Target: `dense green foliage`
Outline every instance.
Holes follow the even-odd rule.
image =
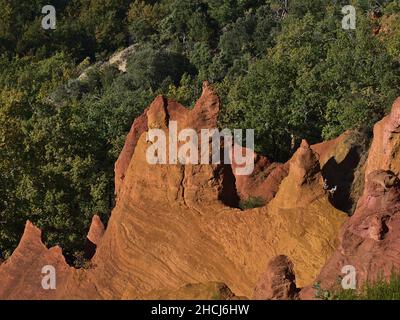
[[[163,93],[189,106],[198,98],[203,79],[214,83],[224,103],[219,125],[231,128],[254,128],[256,132],[256,149],[275,160],[287,160],[302,138],[314,142],[336,136],[347,128],[370,130],[373,123],[387,112],[400,87],[399,6],[396,1],[387,1],[382,10],[391,26],[391,33],[377,36],[372,31],[379,22],[368,16],[368,1],[358,0],[351,1],[357,9],[357,30],[343,30],[341,26],[342,15],[340,1],[310,0],[290,0],[287,9],[284,1],[276,0],[48,0],[21,1],[0,0],[0,252],[8,256],[18,243],[25,221],[29,219],[43,229],[48,245],[61,244],[69,256],[80,250],[92,215],[97,213],[106,221],[114,204],[113,166],[131,124],[157,94]],[[125,74],[111,66],[101,65],[113,52],[134,44]],[[41,29],[41,7],[52,3],[57,9],[57,26],[55,30]],[[78,78],[84,70],[87,76]]]

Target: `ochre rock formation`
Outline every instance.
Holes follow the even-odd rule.
[[[369,136],[364,136],[361,132],[347,131],[335,139],[327,141],[311,146],[314,152],[318,155],[321,167],[322,174],[324,178],[326,187],[329,191],[333,189],[336,191],[331,195],[331,200],[334,206],[340,210],[344,211],[351,215],[353,214],[358,200],[362,194],[364,186],[364,173],[366,165],[366,157],[369,145]]]
[[[96,251],[97,247],[100,243],[105,231],[105,228],[99,216],[95,215],[94,215],[92,219],[91,225],[88,233],[87,236],[85,247],[85,258],[87,259],[91,259],[94,255]]]
[[[253,296],[253,300],[294,300],[298,299],[299,290],[296,286],[296,281],[293,264],[286,256],[280,255],[271,260],[268,264],[266,272],[259,279],[254,291]]]
[[[129,164],[136,146],[138,140],[142,133],[148,130],[147,123],[147,114],[146,109],[143,114],[135,120],[126,138],[124,146],[116,162],[115,167],[115,192],[117,195],[119,191],[125,177],[125,173]]]
[[[154,292],[172,292],[190,283],[203,283],[217,282],[226,284],[236,296],[251,297],[255,286],[268,261],[278,255],[285,255],[293,262],[298,286],[302,287],[311,284],[337,245],[337,235],[341,226],[347,219],[346,215],[332,206],[327,193],[324,189],[318,157],[305,140],[286,166],[283,173],[277,173],[275,195],[265,207],[243,211],[237,209],[237,191],[232,166],[228,164],[203,164],[199,165],[165,164],[149,164],[146,159],[146,152],[152,143],[146,138],[149,128],[161,129],[168,134],[170,121],[176,121],[178,130],[191,127],[198,132],[204,128],[216,128],[219,108],[219,99],[211,87],[205,83],[202,96],[191,111],[175,102],[159,96],[133,125],[115,169],[117,200],[106,230],[100,241],[96,241],[97,248],[89,269],[74,269],[67,266],[59,248],[48,249],[40,242],[40,231],[36,229],[32,240],[29,232],[25,233],[18,248],[8,260],[0,266],[0,281],[5,284],[0,290],[0,298],[43,298],[102,299],[143,298]],[[44,293],[40,286],[42,265],[55,265],[58,277],[56,290]],[[35,228],[28,223],[27,228]]]
[[[278,254],[286,254],[294,261],[300,286],[310,283],[335,246],[334,239],[340,226],[346,220],[345,215],[332,207],[323,189],[318,161],[306,142],[294,156],[290,164],[289,175],[283,180],[282,185],[276,196],[267,207],[244,212],[226,206],[221,200],[226,192],[225,181],[232,179],[232,170],[226,165],[149,165],[144,157],[148,144],[144,133],[140,138],[125,176],[124,184],[104,237],[94,259],[96,267],[94,271],[97,287],[102,288],[101,294],[106,298],[122,298],[126,290],[136,292],[137,297],[160,288],[171,289],[195,282],[221,281],[227,284],[236,295],[251,296],[253,288],[267,261]],[[209,128],[213,128],[218,101],[211,88],[205,86],[203,95],[192,111],[187,110],[178,104],[159,99],[149,109],[167,110],[168,119],[182,119],[182,128],[194,123],[193,117],[200,113],[203,119],[212,119]],[[159,118],[153,122],[162,128],[166,122]],[[207,126],[205,120],[202,125],[196,129]]]
[[[283,179],[288,175],[288,164],[285,164],[270,162],[267,157],[256,154],[254,156],[254,171],[249,175],[239,175],[235,174],[235,170],[238,166],[232,158],[232,167],[235,177],[235,186],[240,200],[246,201],[252,198],[257,198],[262,200],[266,204],[270,202],[275,196]]]
[[[366,177],[372,172],[378,170],[390,170],[396,175],[400,175],[400,97],[394,103],[390,114],[374,125],[374,138],[370,149],[365,172]]]
[[[99,216],[95,215],[94,215],[92,219],[92,221],[87,237],[87,239],[97,246],[100,244],[105,231],[105,228]]]
[[[323,172],[324,177],[332,187],[339,184],[339,191],[336,195],[337,198],[340,192],[344,190],[346,184],[351,184],[356,181],[353,176],[348,179],[344,179],[343,175],[356,168],[360,161],[354,151],[355,145],[352,141],[355,135],[352,131],[347,131],[335,139],[319,143],[311,146],[318,159]],[[270,202],[275,196],[283,179],[288,175],[288,163],[283,164],[269,161],[267,157],[261,155],[255,154],[254,162],[255,166],[252,174],[243,176],[235,175],[237,192],[241,200],[247,200],[251,198],[260,198],[266,203]],[[232,168],[234,169],[238,166],[232,160]],[[348,198],[349,194],[344,194],[340,198]],[[344,171],[344,173],[338,173],[338,171]],[[338,202],[344,201],[339,198]]]
[[[398,177],[399,171],[399,158],[398,149],[400,141],[400,137],[398,133],[400,124],[400,102],[398,98],[394,103],[391,113],[375,125],[373,139],[366,163],[365,175],[365,185],[363,195],[359,200],[354,214],[343,226],[339,235],[339,246],[314,282],[320,282],[322,289],[335,291],[339,289],[338,278],[346,275],[342,273],[342,268],[349,265],[355,267],[357,284],[358,289],[367,281],[372,282],[381,277],[388,279],[392,272],[398,272],[400,268],[400,183]],[[301,291],[302,298],[313,298],[316,294],[310,286]]]
[[[246,299],[243,297],[237,297],[230,289],[226,284],[217,282],[210,282],[206,283],[202,283],[188,284],[180,288],[173,290],[159,290],[145,294],[140,299],[147,300],[233,300]],[[130,292],[126,292],[123,297],[124,300],[131,300]],[[132,297],[136,296],[136,292],[132,292]]]
[[[331,140],[325,141],[311,146],[312,149],[318,156],[321,168],[325,166],[327,162],[333,158],[339,163],[344,160],[350,150],[351,146],[347,141],[351,135],[351,131],[347,131],[342,134],[336,138]]]
[[[52,298],[55,291],[43,290],[42,285],[42,268],[47,265],[52,265],[59,270],[60,281],[64,283],[70,268],[64,258],[60,247],[55,247],[48,249],[44,246],[41,240],[41,231],[29,222],[27,222],[25,228],[24,233],[18,246],[11,257],[0,266],[0,298],[15,299],[31,299]]]
[[[393,272],[398,272],[400,268],[400,181],[392,172],[380,170],[368,174],[364,193],[358,204],[355,214],[344,225],[339,236],[340,243],[337,249],[314,282],[320,282],[322,289],[334,291],[340,289],[339,278],[345,276],[342,272],[342,268],[346,266],[354,266],[356,273],[357,287],[360,288],[366,281],[375,282],[380,276],[387,280]],[[301,295],[306,298],[312,298],[314,291],[307,287]]]
[[[42,243],[40,230],[34,226],[28,221],[19,245],[13,253],[11,257],[0,266],[0,299],[57,299],[66,297],[70,297],[72,292],[78,299],[80,287],[85,286],[85,294],[96,298],[96,293],[93,286],[87,283],[83,271],[78,277],[78,271],[68,265],[65,260],[60,247],[53,247],[49,249]],[[42,281],[47,273],[46,266],[52,266],[56,272],[56,290],[46,289],[42,286]]]

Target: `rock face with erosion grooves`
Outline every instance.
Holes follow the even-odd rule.
[[[389,170],[398,176],[400,173],[400,97],[394,103],[390,114],[374,125],[374,138],[370,150],[365,173],[367,177],[372,172],[378,170]]]
[[[279,176],[281,180],[275,196],[265,207],[244,211],[234,208],[237,203],[237,193],[234,174],[230,164],[183,165],[179,164],[149,164],[146,159],[146,153],[152,142],[147,139],[147,130],[151,128],[163,130],[168,136],[171,131],[192,128],[198,132],[202,129],[216,129],[219,109],[219,100],[213,89],[205,82],[202,95],[192,110],[188,110],[176,102],[158,96],[141,117],[135,121],[116,166],[116,179],[117,201],[105,232],[97,246],[91,269],[73,269],[60,262],[61,277],[52,298],[99,298],[103,299],[142,298],[153,292],[172,292],[190,283],[224,282],[236,296],[251,297],[255,286],[270,259],[282,254],[287,256],[293,263],[298,286],[306,286],[312,282],[337,245],[337,234],[340,227],[347,219],[346,215],[332,206],[324,189],[318,158],[305,140],[287,165],[286,173]],[[21,287],[36,285],[38,274],[27,267],[32,260],[45,264],[53,262],[54,258],[42,244],[25,252],[28,244],[23,237],[19,248],[7,262],[0,266],[0,280],[12,277],[9,273],[18,269]],[[20,289],[9,286],[1,292],[0,297],[19,297]],[[27,291],[23,297],[35,297],[33,291]],[[171,121],[176,121],[177,127],[170,126]],[[19,258],[22,262],[14,263]]]
[[[94,258],[97,267],[93,271],[97,286],[105,298],[122,298],[127,291],[132,298],[139,298],[149,292],[161,289],[174,289],[189,283],[219,281],[226,283],[237,296],[251,296],[254,287],[268,260],[280,253],[285,254],[294,262],[299,284],[305,285],[311,282],[334,248],[337,231],[346,218],[344,214],[332,207],[323,188],[318,161],[306,141],[289,163],[289,174],[283,181],[275,198],[265,207],[244,212],[227,206],[223,203],[224,196],[235,191],[232,187],[233,175],[229,165],[149,165],[145,158],[145,152],[149,144],[144,133],[139,139],[125,176],[125,180],[106,232]],[[158,98],[148,110],[149,127],[154,125],[168,132],[166,120],[177,120],[179,129],[191,124],[195,129],[214,128],[219,102],[211,87],[205,85],[203,95],[191,112],[177,103]],[[198,118],[200,125],[193,126]],[[151,112],[155,107],[161,112]]]
[[[142,115],[135,120],[126,138],[125,143],[123,149],[118,158],[115,165],[115,192],[117,195],[119,191],[125,177],[125,173],[132,157],[135,148],[138,140],[142,133],[148,131],[147,122],[147,112],[145,111]]]
[[[358,200],[361,196],[364,188],[364,174],[369,144],[369,137],[359,132],[347,131],[338,137],[338,138],[311,146],[314,152],[318,155],[322,173],[324,178],[327,190],[335,190],[331,195],[331,201],[335,207],[350,214],[353,214]]]
[[[400,267],[400,185],[398,177],[399,159],[398,149],[400,141],[398,130],[400,123],[400,101],[398,98],[393,106],[391,113],[374,126],[374,135],[367,161],[364,192],[357,205],[355,213],[343,226],[339,235],[339,246],[319,275],[315,282],[320,282],[323,289],[333,290],[338,289],[337,278],[343,276],[342,268],[347,265],[354,266],[356,271],[357,287],[359,288],[367,281],[373,281],[382,276],[388,280],[392,271],[398,272]],[[314,290],[306,287],[301,294],[303,298],[314,298]]]
[[[100,243],[105,231],[105,228],[99,216],[95,215],[94,215],[92,219],[92,221],[87,237],[87,239],[95,245],[98,246]]]
[[[355,213],[343,227],[339,237],[340,245],[314,282],[320,282],[322,288],[334,291],[338,289],[338,278],[343,275],[342,268],[348,265],[355,267],[357,283],[359,289],[367,280],[372,282],[381,276],[388,279],[393,271],[399,271],[400,267],[400,181],[391,171],[378,170],[369,174],[367,178],[364,193],[359,202]],[[314,293],[310,287],[301,292],[303,297],[312,298]]]
[[[254,198],[261,199],[263,203],[267,204],[274,198],[279,189],[280,184],[284,178],[288,175],[288,164],[274,163],[269,161],[266,157],[255,154],[254,159],[254,171],[249,175],[235,175],[235,181],[236,189],[240,200],[245,201]],[[233,158],[232,163],[232,167],[234,171],[238,167]]]
[[[56,246],[49,249],[43,244],[41,237],[41,231],[32,224],[31,222],[27,221],[23,235],[18,246],[15,250],[10,258],[0,265],[0,299],[22,299],[43,300],[48,299],[52,300],[57,299],[97,299],[101,298],[92,280],[89,279],[87,270],[78,270],[71,267],[67,264],[60,247]],[[55,277],[54,288],[48,286],[52,283],[45,277],[54,273]]]
[[[234,300],[243,299],[240,297],[236,297],[234,293],[225,284],[217,282],[210,282],[208,283],[204,283],[188,284],[178,289],[172,290],[160,290],[148,293],[142,296],[141,299],[148,300]],[[130,300],[130,293],[126,292],[123,299]],[[133,296],[137,295],[133,292]]]
[[[350,146],[346,142],[352,133],[350,131],[346,131],[346,132],[342,134],[338,137],[334,139],[322,142],[311,146],[312,150],[318,155],[320,166],[323,167],[327,164],[330,159],[334,158],[339,162],[346,157]]]
[[[105,231],[105,228],[99,216],[95,215],[94,215],[92,219],[92,221],[87,237],[85,247],[85,258],[87,259],[91,259],[94,255],[96,251],[97,246],[100,244]]]
[[[266,272],[259,279],[254,291],[253,296],[253,300],[293,300],[298,299],[298,295],[299,289],[297,289],[296,284],[293,263],[285,256],[281,255],[271,260],[268,264]]]

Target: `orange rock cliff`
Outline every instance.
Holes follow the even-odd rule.
[[[235,164],[149,164],[146,159],[146,150],[151,143],[146,134],[149,129],[157,128],[168,134],[170,121],[177,121],[178,129],[191,128],[197,131],[216,128],[220,102],[212,87],[205,82],[202,95],[191,111],[178,103],[160,96],[134,122],[115,167],[115,191],[117,200],[106,229],[96,215],[93,219],[86,246],[86,254],[91,260],[88,269],[75,269],[67,264],[59,247],[48,248],[41,242],[41,231],[28,221],[20,243],[10,258],[0,265],[0,299],[163,299],[167,298],[208,299],[215,294],[226,299],[245,297],[259,299],[310,299],[314,297],[311,286],[318,280],[328,289],[340,273],[343,265],[352,264],[359,270],[360,283],[375,276],[378,270],[384,270],[386,275],[400,264],[398,229],[400,225],[398,215],[400,204],[399,162],[398,147],[400,139],[400,99],[395,102],[392,113],[375,125],[374,138],[366,160],[352,157],[354,150],[349,131],[334,140],[311,146],[305,140],[286,164],[271,163],[267,158],[255,154],[255,169],[250,176],[235,176]],[[42,285],[43,266],[54,266],[57,281],[55,289],[45,290]],[[238,201],[260,196],[266,204],[262,207],[243,211],[237,208]],[[363,191],[352,217],[338,209],[346,199],[358,200],[356,189]],[[335,181],[335,175],[346,177],[346,186]],[[336,197],[332,190],[335,185],[337,191]]]

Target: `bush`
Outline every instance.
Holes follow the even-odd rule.
[[[246,200],[241,200],[239,203],[239,205],[240,209],[245,210],[262,207],[266,204],[265,200],[259,197],[250,197]]]

